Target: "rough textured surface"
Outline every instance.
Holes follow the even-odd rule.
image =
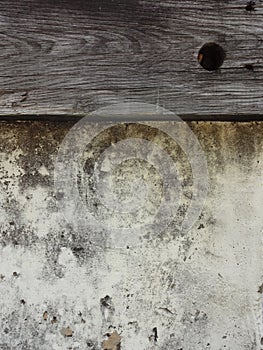
[[[0,104],[1,114],[8,115],[31,114],[72,114],[81,115],[112,103],[129,102],[133,101],[158,104],[181,115],[235,115],[262,114],[263,98],[263,48],[262,43],[263,25],[263,1],[259,0],[254,3],[242,0],[221,1],[125,0],[51,0],[44,1],[28,0],[1,0],[0,15],[1,34],[0,67]],[[215,72],[205,71],[197,61],[198,50],[207,42],[215,42],[221,45],[226,53],[226,59],[220,70]]]
[[[172,224],[162,237],[148,238],[142,246],[116,249],[90,244],[88,232],[74,232],[59,210],[53,190],[53,178],[54,162],[60,143],[73,123],[34,122],[0,123],[1,208],[0,217],[1,232],[0,265],[0,348],[4,350],[18,349],[35,350],[84,350],[139,350],[205,350],[260,350],[262,342],[262,254],[262,201],[263,123],[252,122],[248,123],[192,122],[188,124],[198,137],[207,157],[210,185],[207,201],[202,214],[192,230],[185,236],[176,235]],[[132,172],[134,163],[128,164]]]

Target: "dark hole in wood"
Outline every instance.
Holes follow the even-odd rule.
[[[247,70],[254,71],[254,66],[251,64],[245,64],[245,67]]]
[[[249,1],[246,7],[246,11],[252,12],[250,11],[255,11],[255,2],[253,1]]]
[[[215,43],[205,43],[199,51],[198,56],[198,60],[201,66],[205,69],[209,71],[213,71],[218,69],[218,68],[222,66],[223,63],[226,56],[226,54],[223,48],[219,45]]]

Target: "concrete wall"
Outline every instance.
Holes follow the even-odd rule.
[[[118,238],[110,243],[106,231],[96,232],[82,225],[78,231],[63,214],[57,200],[53,182],[54,164],[60,144],[74,123],[68,122],[27,122],[0,123],[1,208],[0,289],[1,314],[0,321],[0,349],[81,350],[85,349],[132,350],[160,349],[165,350],[222,350],[259,350],[262,346],[262,295],[263,289],[262,252],[262,213],[263,193],[262,172],[263,150],[263,122],[188,122],[189,126],[198,138],[206,156],[209,179],[209,188],[204,208],[190,231],[184,234],[177,230],[176,224],[183,216],[191,198],[187,193],[191,190],[192,181],[189,173],[191,169],[167,138],[154,134],[160,145],[167,148],[182,174],[183,188],[182,204],[177,217],[165,230],[154,235],[142,235],[138,243],[118,246]],[[153,169],[145,164],[128,163],[117,175],[117,187],[122,188],[124,179],[132,180],[135,173],[149,180],[157,189],[151,199],[153,204],[161,198],[161,185]],[[105,144],[102,139],[94,140],[87,152],[102,149],[114,142],[114,132]],[[141,137],[136,127],[131,130],[134,137]],[[161,127],[161,123],[156,123],[157,130]],[[170,123],[171,131],[175,126]]]

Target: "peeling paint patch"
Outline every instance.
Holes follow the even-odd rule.
[[[61,334],[66,337],[72,337],[74,332],[68,325],[67,327],[63,327],[60,331]]]
[[[102,349],[105,350],[120,350],[121,348],[121,338],[119,334],[116,331],[109,335],[109,336],[107,340],[103,341],[102,345]]]

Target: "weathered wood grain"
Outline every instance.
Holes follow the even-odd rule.
[[[242,0],[224,1],[198,1],[110,0],[79,1],[63,0],[57,1],[11,0],[0,0],[0,115],[41,114],[64,114],[81,115],[109,104],[130,101],[153,103],[172,110],[182,115],[249,115],[262,114],[263,99],[263,2],[257,0],[254,11],[246,11],[247,2]],[[197,52],[203,44],[212,41],[217,42],[225,49],[227,56],[222,68],[215,72],[205,71],[197,61]]]

